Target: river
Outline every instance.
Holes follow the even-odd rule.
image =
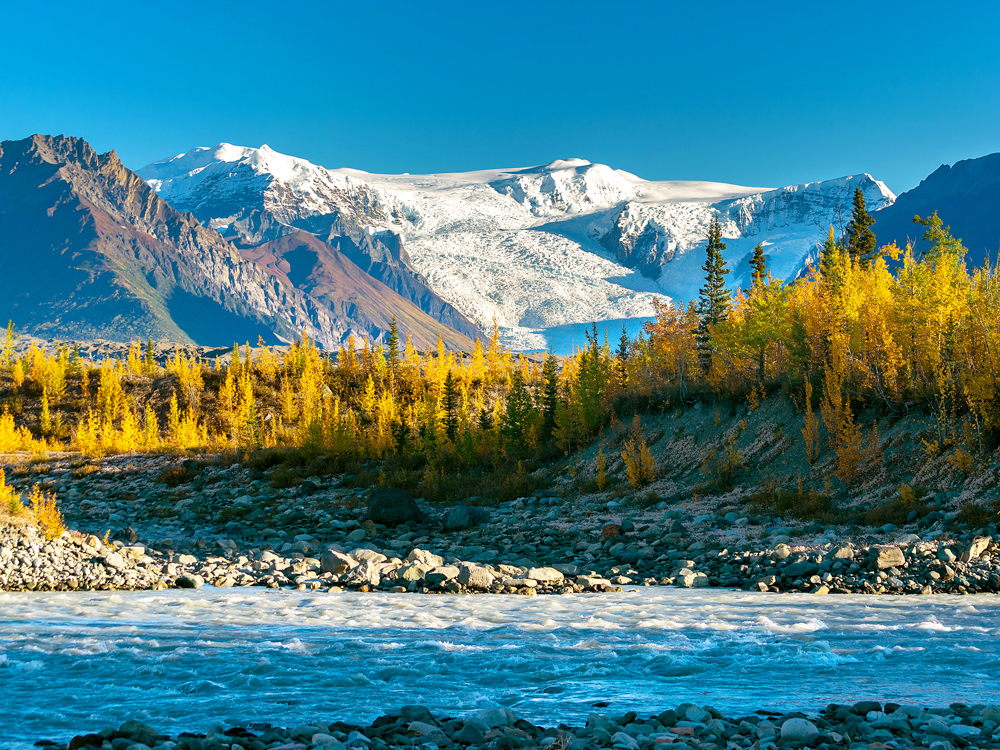
[[[722,590],[641,589],[615,594],[583,594],[546,597],[331,593],[207,588],[196,591],[0,594],[0,748],[23,748],[40,738],[66,740],[75,732],[96,731],[134,717],[168,733],[259,721],[288,726],[312,720],[366,721],[407,703],[425,704],[437,714],[461,715],[488,705],[503,705],[536,723],[583,722],[598,701],[610,704],[602,712],[656,713],[685,701],[711,705],[730,715],[762,708],[816,710],[827,703],[874,699],[933,706],[955,701],[1000,703],[1000,597],[763,595]]]

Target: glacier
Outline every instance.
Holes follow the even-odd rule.
[[[443,300],[485,331],[497,323],[506,344],[515,350],[551,350],[565,354],[584,342],[583,329],[593,323],[615,341],[623,326],[632,335],[654,314],[654,299],[678,302],[694,299],[702,282],[701,264],[710,220],[720,218],[731,289],[750,282],[749,258],[756,243],[762,243],[773,275],[790,281],[813,261],[831,225],[840,234],[849,220],[854,189],[860,187],[873,214],[896,201],[891,190],[867,173],[778,188],[752,187],[710,182],[645,180],[633,174],[579,158],[561,159],[539,166],[424,175],[373,174],[350,168],[328,169],[265,147],[247,148],[223,143],[211,148],[199,148],[138,171],[168,202],[246,244],[256,244],[289,232],[307,230],[322,236],[333,217],[397,249],[399,258]]]

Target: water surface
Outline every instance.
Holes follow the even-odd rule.
[[[284,726],[317,719],[365,722],[407,703],[422,703],[443,714],[460,715],[488,705],[503,705],[537,723],[582,722],[598,700],[610,703],[605,712],[632,710],[649,715],[689,700],[737,715],[761,708],[806,709],[870,698],[928,705],[1000,701],[1000,596],[908,597],[762,595],[720,590],[641,589],[632,592],[541,597],[497,596],[444,596],[205,589],[199,591],[0,594],[0,747],[23,747],[40,738],[64,740],[77,731],[95,731],[137,717],[162,731],[205,730],[214,722],[237,725],[261,720]]]

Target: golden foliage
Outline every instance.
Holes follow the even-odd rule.
[[[67,530],[61,513],[58,509],[55,495],[43,492],[37,484],[32,489],[29,496],[31,512],[44,537],[50,541],[58,538]]]

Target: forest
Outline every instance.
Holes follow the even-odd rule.
[[[934,438],[921,441],[929,456],[949,451],[957,462],[970,463],[996,449],[1000,430],[997,407],[1000,346],[1000,278],[994,265],[968,269],[963,245],[936,214],[914,219],[929,250],[879,245],[860,190],[856,191],[851,220],[838,237],[832,228],[814,263],[797,280],[772,279],[764,246],[754,249],[752,287],[733,291],[726,287],[725,246],[717,220],[710,225],[704,285],[697,301],[657,304],[655,317],[636,338],[611,338],[593,325],[586,344],[568,357],[520,355],[503,348],[498,326],[470,352],[418,352],[395,326],[383,342],[349,340],[338,352],[324,352],[304,336],[286,348],[236,346],[225,364],[182,351],[158,361],[152,342],[131,344],[126,354],[94,362],[69,343],[45,350],[33,342],[24,347],[10,323],[0,361],[0,453],[76,450],[89,457],[128,452],[233,452],[245,458],[294,452],[308,460],[322,455],[328,470],[363,472],[380,483],[404,485],[431,499],[451,499],[479,492],[530,492],[532,472],[589,444],[611,423],[631,423],[636,416],[699,401],[741,403],[754,411],[765,398],[790,398],[802,416],[801,437],[808,457],[818,457],[822,440],[836,454],[836,481],[848,487],[871,451],[878,450],[877,433],[864,440],[860,415],[928,412],[935,426]],[[620,448],[628,482],[636,490],[654,480],[658,470],[644,441],[640,418]],[[598,459],[598,487],[605,481],[603,454]]]

